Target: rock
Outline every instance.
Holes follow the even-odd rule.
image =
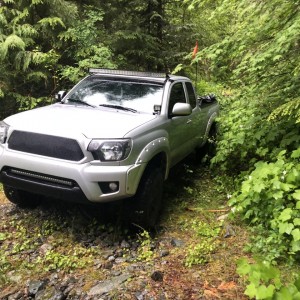
[[[114,254],[115,257],[122,257],[124,253],[125,252],[121,249],[117,249]]]
[[[145,267],[144,265],[136,264],[132,264],[128,266],[127,269],[129,272],[134,272],[138,271],[146,269],[145,268]]]
[[[61,300],[65,299],[65,295],[60,291],[55,289],[54,287],[51,287],[46,289],[38,291],[35,296],[35,300]]]
[[[110,262],[114,262],[115,261],[115,257],[114,256],[110,256],[109,258],[108,256],[108,261]]]
[[[160,271],[156,271],[152,273],[151,278],[151,279],[155,281],[159,281],[162,282],[163,280],[163,273]]]
[[[121,271],[117,270],[116,271],[112,271],[111,274],[111,276],[115,276],[116,277],[121,275],[122,274]]]
[[[104,251],[102,254],[103,259],[107,260],[109,257],[113,256],[114,252],[113,250],[106,250],[108,251]]]
[[[49,279],[51,283],[52,283],[56,282],[59,278],[58,274],[57,273],[53,273],[51,274]]]
[[[69,295],[67,294],[71,293],[71,291],[74,291],[75,285],[71,284],[69,285],[62,288],[62,289],[65,295]],[[72,294],[71,296],[73,296]]]
[[[20,291],[19,291],[16,293],[8,296],[7,300],[15,300],[24,299],[24,296],[22,292]]]
[[[227,225],[225,227],[225,231],[224,238],[229,238],[227,237],[235,236],[236,234],[233,228],[231,227],[233,226]]]
[[[138,300],[142,300],[146,299],[145,296],[147,296],[148,292],[147,294],[147,291],[143,291],[141,292],[137,292],[134,294],[136,299]]]
[[[41,290],[45,287],[46,283],[45,281],[41,281],[37,280],[39,281],[33,281],[29,282],[28,287],[28,292],[30,296],[34,296],[37,292]]]
[[[167,250],[161,250],[159,254],[161,256],[159,257],[164,257],[169,255],[171,253]]]
[[[111,279],[112,280],[108,280],[98,283],[97,285],[90,289],[91,290],[87,293],[88,295],[89,296],[96,296],[96,295],[100,296],[104,294],[108,293],[113,290],[117,288],[124,282],[130,278],[130,275],[124,274],[119,276],[118,276]]]
[[[123,240],[120,245],[121,248],[125,249],[129,249],[130,247],[130,245],[127,241]]]
[[[109,261],[107,262],[106,262],[101,266],[105,269],[111,269],[113,266],[113,262]]]
[[[43,244],[40,248],[40,252],[44,255],[48,252],[53,249],[53,246],[47,243]]]
[[[69,290],[67,295],[66,291],[64,292],[67,297],[66,299],[74,300],[78,300],[87,299],[86,296],[86,294],[82,291],[83,290],[79,288],[74,286],[70,286],[70,292]]]
[[[180,240],[173,238],[172,237],[171,244],[172,246],[177,247],[182,247],[184,244],[184,242]]]
[[[125,263],[126,262],[126,258],[120,257],[119,257],[115,259],[115,263],[118,264]]]

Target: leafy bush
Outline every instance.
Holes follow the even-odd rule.
[[[289,156],[286,155],[286,151],[281,151],[278,155],[276,161],[271,163],[261,161],[255,164],[255,168],[243,182],[240,191],[236,193],[229,203],[234,208],[235,212],[241,214],[243,219],[248,221],[253,226],[256,233],[255,243],[252,248],[258,250],[270,261],[276,259],[285,259],[287,255],[290,259],[298,259],[300,252],[300,151],[300,147]]]
[[[300,276],[298,275],[295,280],[291,283],[285,285],[282,283],[280,271],[269,263],[265,261],[253,264],[249,264],[245,259],[241,259],[238,263],[237,273],[242,276],[246,277],[249,283],[245,291],[245,295],[249,296],[250,299],[260,299],[295,300],[300,299]]]
[[[187,254],[185,260],[185,266],[190,267],[194,265],[204,264],[210,261],[212,253],[216,250],[218,246],[218,242],[217,238],[221,230],[221,225],[213,222],[207,223],[200,220],[193,220],[192,222],[188,222],[188,227],[190,231],[192,229],[194,234],[196,238],[195,242],[189,246],[187,250]]]

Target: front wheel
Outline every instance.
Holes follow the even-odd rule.
[[[132,199],[128,199],[130,208],[131,222],[145,228],[154,228],[158,221],[161,209],[162,203],[163,186],[164,178],[162,169],[158,167],[154,166],[150,166],[146,169],[142,178],[136,194]]]
[[[32,208],[36,207],[39,203],[39,196],[34,194],[11,187],[7,185],[3,185],[3,187],[4,193],[7,199],[11,202],[22,208]]]

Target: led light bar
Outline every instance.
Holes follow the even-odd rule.
[[[64,185],[71,186],[69,187],[73,186],[73,182],[69,180],[61,179],[40,174],[14,169],[10,169],[10,171],[12,174],[29,177],[33,178],[50,182]]]
[[[135,71],[119,70],[108,69],[96,68],[90,68],[89,71],[90,74],[99,74],[114,75],[133,76],[149,77],[162,78],[167,78],[169,74],[165,73],[146,72]]]

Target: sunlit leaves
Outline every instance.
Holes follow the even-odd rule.
[[[49,26],[52,29],[59,25],[63,27],[65,27],[65,25],[61,19],[62,18],[56,17],[48,17],[40,20],[38,22],[41,26],[41,27],[45,29],[46,28]]]
[[[250,299],[264,299],[293,300],[300,299],[300,286],[299,281],[300,279],[299,274],[293,282],[285,285],[281,282],[281,277],[280,270],[272,266],[268,263],[264,261],[251,264],[246,261],[246,259],[240,259],[238,263],[237,271],[239,275],[243,276],[246,280],[248,284],[246,288],[245,293]]]

